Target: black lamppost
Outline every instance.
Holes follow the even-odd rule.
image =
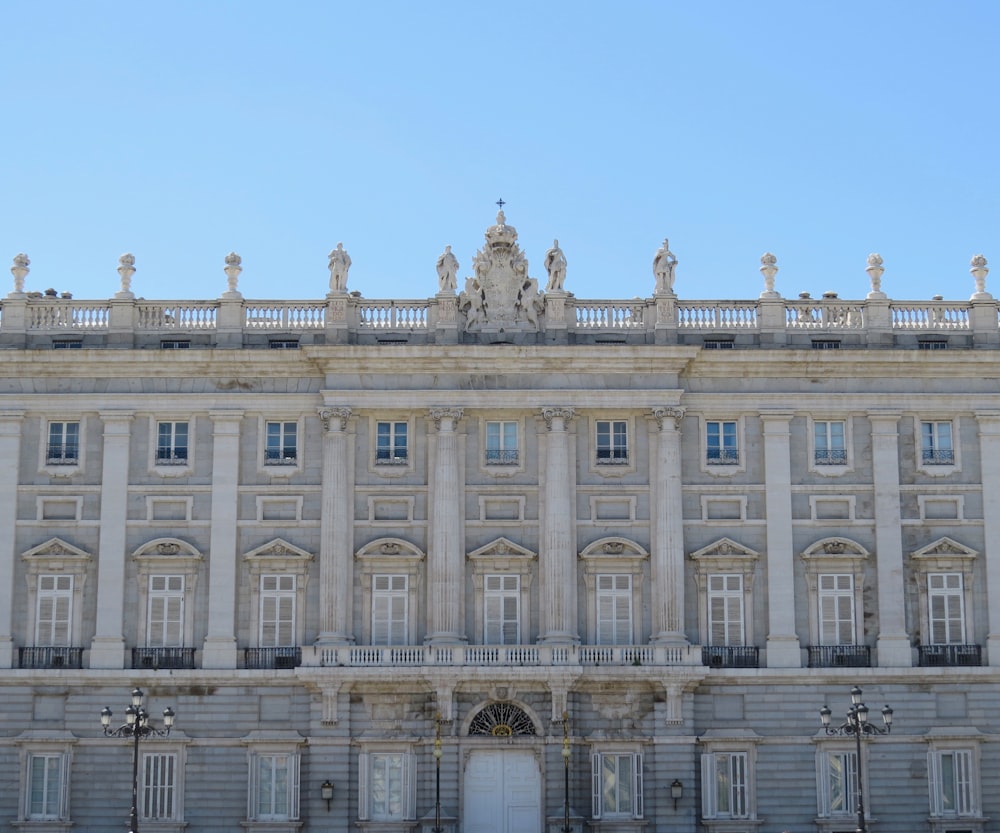
[[[881,710],[884,726],[879,726],[868,722],[869,710],[862,701],[862,690],[855,685],[851,690],[851,706],[846,713],[846,721],[838,726],[830,726],[832,711],[825,704],[820,711],[821,723],[827,735],[854,736],[856,747],[856,759],[857,833],[867,833],[864,807],[861,741],[862,735],[873,736],[888,734],[892,726],[893,710],[887,705]]]
[[[163,729],[157,729],[150,724],[149,715],[143,704],[144,693],[140,688],[134,688],[131,693],[131,702],[125,712],[126,722],[115,728],[111,727],[112,711],[108,706],[100,712],[100,720],[105,735],[111,737],[131,737],[133,741],[132,782],[132,799],[130,815],[130,833],[138,833],[138,778],[139,742],[141,738],[152,737],[165,737],[169,735],[174,723],[175,712],[169,707],[163,711]]]
[[[563,732],[563,743],[561,753],[564,763],[564,824],[562,829],[563,833],[572,833],[569,818],[569,774],[571,751],[568,729],[568,714],[565,710],[562,714]]]
[[[435,824],[433,829],[433,833],[442,833],[441,820],[440,777],[441,760],[443,754],[441,736],[441,717],[439,711],[436,715],[436,732],[433,753],[435,760],[436,773],[435,792]]]

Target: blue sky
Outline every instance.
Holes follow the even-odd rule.
[[[117,257],[128,250],[137,256],[133,291],[147,298],[213,298],[225,290],[224,256],[233,249],[244,257],[240,289],[248,299],[321,298],[328,289],[327,253],[341,240],[353,259],[349,286],[370,298],[426,298],[438,290],[433,262],[450,243],[465,274],[502,197],[534,274],[544,284],[543,254],[557,237],[569,262],[565,288],[582,298],[625,298],[652,294],[651,258],[665,236],[679,261],[675,290],[685,299],[755,298],[763,288],[758,257],[767,250],[778,256],[777,290],[787,297],[830,290],[858,299],[867,293],[866,256],[877,250],[885,260],[884,290],[894,299],[968,298],[974,290],[968,259],[979,252],[996,260],[987,288],[1000,297],[1000,168],[997,163],[999,4],[993,0],[789,2],[381,2],[37,2],[4,4],[0,83],[5,118],[0,159],[0,261],[25,251],[33,262],[26,288],[71,291],[78,298],[107,298],[118,288]]]

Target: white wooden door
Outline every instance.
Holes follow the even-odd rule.
[[[542,827],[541,808],[541,777],[536,758],[531,752],[518,750],[483,750],[472,753],[465,775],[462,833],[540,833]]]

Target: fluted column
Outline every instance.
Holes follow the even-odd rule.
[[[98,560],[96,629],[90,652],[90,668],[121,669],[125,663],[124,634],[124,587],[126,567],[126,534],[130,432],[134,412],[130,411],[100,412],[104,426]]]
[[[428,585],[427,592],[427,630],[426,643],[431,644],[452,644],[464,642],[464,558],[461,516],[463,505],[460,495],[460,480],[457,425],[463,414],[462,408],[435,408],[428,411],[431,420],[432,473],[429,485],[431,525],[429,550],[427,560]]]
[[[541,411],[548,430],[545,452],[544,481],[542,488],[541,537],[539,560],[540,582],[540,633],[539,642],[549,644],[578,644],[576,556],[573,533],[574,506],[573,499],[574,472],[571,467],[569,425],[575,414],[573,408],[545,408]]]
[[[790,413],[763,413],[765,485],[768,609],[767,667],[800,667],[802,663],[800,644],[795,629],[795,595],[791,495]]]
[[[15,535],[21,435],[23,411],[6,410],[0,412],[0,529],[7,530],[7,534],[0,536],[0,669],[15,667],[12,631],[13,624],[14,575],[16,562]]]
[[[905,626],[904,601],[904,577],[901,528],[898,435],[899,413],[868,412],[872,432],[872,445],[878,608],[879,635],[877,641],[878,666],[912,666],[912,652]]]
[[[664,645],[688,645],[684,624],[684,548],[681,469],[681,435],[680,426],[684,411],[683,407],[653,408],[652,434],[656,451],[652,476],[654,485],[653,494],[651,557],[652,584],[651,591],[651,642]]]
[[[208,629],[204,645],[202,666],[207,669],[235,668],[237,664],[237,649],[235,633],[235,620],[238,558],[237,547],[238,496],[240,433],[243,411],[214,411],[209,413],[213,423],[212,488],[209,569],[209,606]]]
[[[1000,544],[1000,469],[997,464],[1000,459],[1000,412],[976,412],[979,429],[980,465],[982,484],[984,539],[986,543],[986,550],[983,556],[986,570],[986,584],[988,619],[987,650],[986,663],[991,666],[1000,666],[1000,557],[994,552],[993,547]]]
[[[320,631],[316,645],[343,645],[353,643],[352,612],[353,582],[353,517],[354,475],[353,456],[346,425],[352,413],[349,407],[321,409],[319,413],[324,427],[323,446],[322,503],[320,541]]]

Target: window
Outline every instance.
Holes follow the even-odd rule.
[[[150,575],[147,610],[147,635],[146,642],[148,647],[180,647],[184,645],[184,575]]]
[[[857,755],[854,751],[821,749],[818,753],[818,764],[820,772],[818,804],[820,817],[827,818],[834,816],[854,816],[857,812]]]
[[[953,465],[955,461],[955,455],[952,437],[952,423],[948,421],[923,421],[921,425],[921,461],[927,465]]]
[[[811,343],[811,348],[815,350],[834,350],[842,348],[840,340],[823,339],[814,339]]]
[[[144,753],[142,759],[141,792],[139,799],[139,807],[141,818],[153,821],[171,821],[179,818],[177,781],[178,775],[178,754],[173,752],[165,753]]]
[[[267,421],[266,428],[265,465],[295,465],[297,461],[297,423],[293,421]]]
[[[34,821],[48,821],[64,819],[66,763],[66,755],[60,752],[28,753],[28,776],[25,818]]]
[[[490,645],[496,644],[513,645],[520,644],[520,575],[507,575],[484,575],[484,634],[483,643]]]
[[[373,645],[404,645],[409,643],[408,622],[408,607],[409,591],[407,575],[373,575],[372,580],[372,621],[371,628]]]
[[[972,749],[932,749],[929,753],[928,766],[930,797],[930,812],[932,816],[948,816],[955,817],[979,815],[977,796],[974,753]]]
[[[739,463],[739,458],[737,432],[737,423],[733,421],[715,421],[711,420],[706,423],[706,460],[709,465],[735,465]]]
[[[165,339],[160,341],[160,349],[189,349],[191,344],[189,340]]]
[[[393,422],[381,421],[376,424],[376,457],[375,461],[377,465],[406,465],[408,461],[408,425],[406,421]]]
[[[738,574],[713,574],[708,576],[708,616],[709,644],[713,646],[743,646],[745,641],[744,626],[744,605],[743,577]]]
[[[485,461],[487,465],[517,465],[519,461],[518,436],[518,423],[514,421],[487,421],[486,426],[486,454]]]
[[[819,614],[819,636],[820,644],[830,646],[855,644],[855,596],[853,574],[819,574],[817,583]]]
[[[744,751],[717,751],[704,753],[702,757],[702,814],[705,819],[737,819],[750,817],[750,810],[748,798],[748,753]]]
[[[263,648],[295,646],[296,628],[296,575],[260,575],[260,596],[259,647]]]
[[[592,796],[594,818],[641,818],[643,813],[642,804],[642,753],[632,752],[603,752],[594,754],[592,758],[593,787]]]
[[[249,814],[251,821],[288,821],[297,819],[299,812],[299,754],[288,752],[254,752],[251,758],[251,784]]]
[[[596,588],[597,596],[597,620],[596,639],[598,645],[630,645],[633,641],[632,608],[632,577],[628,575],[598,575]]]
[[[917,346],[919,350],[945,350],[948,346],[948,342],[944,340],[940,340],[918,339]]]
[[[845,440],[845,421],[813,421],[814,433],[814,460],[816,465],[847,465],[847,454]]]
[[[77,465],[79,461],[79,450],[80,426],[79,422],[48,422],[48,441],[46,457],[46,463],[50,465]]]
[[[37,576],[36,617],[36,647],[62,647],[69,646],[72,629],[72,620],[74,588],[74,575],[46,575]]]
[[[298,349],[300,343],[296,340],[290,339],[273,339],[268,342],[269,349]]]
[[[734,349],[734,341],[731,339],[726,339],[706,338],[703,343],[704,349]]]
[[[185,465],[188,461],[188,439],[189,427],[187,422],[157,422],[157,431],[156,465]]]
[[[957,644],[965,644],[965,622],[963,576],[959,573],[931,573],[927,575],[928,589],[928,611],[930,630],[930,644],[936,645]]]
[[[53,349],[82,349],[82,339],[63,339],[61,340],[54,340],[52,344]]]
[[[359,758],[359,815],[361,820],[382,821],[397,821],[415,818],[415,797],[412,773],[413,766],[412,753],[400,750],[371,750],[361,752]]]
[[[82,625],[82,594],[91,561],[90,555],[56,536],[21,555],[25,563],[27,586],[26,610],[30,611],[30,621],[33,627],[29,647],[20,648],[20,668],[34,668],[81,667],[83,648],[73,644],[79,637]]]
[[[627,422],[623,420],[596,420],[596,444],[597,452],[596,461],[598,465],[628,465],[628,448]]]

